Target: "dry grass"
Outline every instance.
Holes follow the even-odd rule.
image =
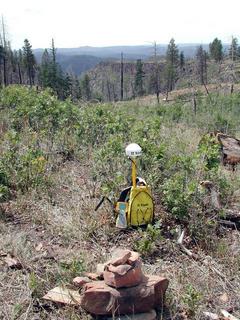
[[[94,209],[101,198],[100,182],[93,181],[91,177],[92,169],[98,169],[93,163],[93,150],[85,150],[87,154],[80,154],[80,148],[72,161],[66,161],[59,155],[48,160],[51,185],[31,190],[23,194],[14,194],[15,198],[3,204],[0,213],[0,319],[19,319],[23,320],[52,319],[92,319],[80,308],[57,306],[43,300],[42,296],[50,289],[59,284],[70,285],[73,278],[77,275],[81,275],[84,271],[95,271],[96,264],[106,261],[112,248],[118,246],[134,249],[140,248],[139,242],[147,231],[132,230],[122,231],[116,230],[111,207],[107,202],[95,213]],[[203,246],[186,234],[184,244],[200,257],[196,261],[183,254],[176,242],[176,223],[163,207],[159,191],[154,194],[157,219],[162,222],[161,233],[143,257],[145,273],[164,274],[171,280],[166,299],[166,305],[163,314],[158,317],[165,320],[203,319],[203,311],[217,312],[222,308],[232,312],[236,317],[240,317],[240,235],[238,230],[231,229],[226,225],[218,225],[208,237]],[[170,121],[160,125],[158,114],[154,117],[159,127],[155,128],[153,143],[161,141],[167,144],[166,159],[194,153],[203,134],[203,129],[199,126]],[[134,100],[125,106],[128,115],[136,117],[141,122],[137,129],[141,130],[146,116],[152,116],[156,102],[155,97],[147,97],[139,100],[139,105]],[[239,168],[234,174],[220,168],[221,175],[225,175],[234,191],[226,202],[227,207],[240,208],[239,191],[240,187]],[[7,268],[5,261],[6,254],[11,254],[21,262],[22,268],[18,270]],[[189,93],[189,90],[179,90],[171,93],[170,99]],[[158,164],[146,178],[151,181],[151,174],[162,176]],[[213,212],[209,219],[202,218],[203,222],[215,222],[217,213]],[[201,235],[206,234],[204,223],[198,224]],[[109,160],[106,156],[107,165],[101,170],[109,175]],[[119,169],[122,164],[115,161],[112,172]],[[6,123],[2,124],[0,135],[6,131]],[[121,102],[114,104],[113,108],[124,107]],[[147,105],[145,110],[137,107]],[[149,124],[157,126],[153,121]],[[209,212],[206,207],[206,217]],[[26,146],[31,144],[25,141]]]
[[[166,99],[166,94],[160,94],[160,99],[161,103],[170,103],[174,101],[182,96],[186,96],[186,101],[190,101],[192,97],[194,92],[200,92],[205,95],[207,95],[206,89],[205,86],[201,85],[195,85],[192,89],[192,87],[173,90],[173,91],[169,92],[167,102]],[[209,84],[206,86],[209,93],[218,93],[229,94],[231,90],[231,83],[221,83],[217,84]],[[139,104],[140,105],[144,106],[155,105],[157,102],[156,95],[148,95],[140,98],[136,98],[136,100]],[[240,84],[234,84],[234,92],[238,92],[240,88]]]
[[[133,249],[140,233],[136,230],[123,233],[114,228],[114,221],[111,215],[111,210],[106,204],[98,212],[94,212],[94,208],[98,201],[100,195],[98,186],[91,181],[88,174],[88,166],[74,162],[66,162],[59,172],[55,174],[50,197],[43,193],[33,192],[20,197],[8,205],[1,217],[0,260],[0,319],[88,319],[92,318],[81,310],[68,307],[59,307],[45,302],[41,298],[49,289],[60,283],[70,284],[73,277],[82,273],[84,269],[94,271],[96,264],[105,261],[112,247],[117,246],[122,246]],[[180,251],[173,238],[165,236],[156,241],[156,248],[153,254],[144,258],[144,267],[146,272],[154,274],[164,274],[170,279],[170,286],[166,296],[167,306],[162,319],[202,319],[202,311],[209,311],[217,312],[221,308],[231,310],[235,316],[240,317],[240,236],[238,231],[222,229],[222,233],[213,251],[208,253],[201,251],[197,247],[193,248],[202,258],[198,261],[192,260]],[[21,270],[7,269],[4,260],[4,253],[10,253],[19,259],[23,267]],[[222,301],[222,294],[227,294],[227,301]]]

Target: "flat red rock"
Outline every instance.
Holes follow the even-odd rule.
[[[77,291],[62,287],[55,287],[55,288],[49,291],[43,298],[43,299],[52,301],[58,303],[69,305],[80,305],[81,299],[81,297],[78,291]]]
[[[169,281],[165,278],[157,276],[147,276],[143,278],[142,283],[134,287],[117,289],[110,287],[103,282],[105,281],[98,281],[84,285],[85,290],[82,297],[81,304],[82,308],[94,315],[107,315],[130,314],[147,312],[153,309],[161,309],[163,305],[164,297]]]
[[[122,249],[118,248],[119,249],[115,249],[112,253],[112,257],[111,260],[110,260],[105,264],[110,264],[114,266],[117,266],[125,264],[130,257],[131,255],[131,251],[126,249]]]

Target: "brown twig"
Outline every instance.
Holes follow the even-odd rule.
[[[196,260],[198,260],[198,256],[192,252],[183,245],[184,233],[185,235],[184,229],[181,233],[181,229],[179,229],[179,233],[180,235],[177,241],[177,243],[180,247],[180,249],[190,257]]]

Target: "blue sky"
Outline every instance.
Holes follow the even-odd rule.
[[[53,37],[57,47],[102,46],[115,45],[128,45],[147,44],[154,41],[158,43],[168,43],[173,36],[177,43],[208,43],[217,37],[226,43],[230,42],[232,36],[236,36],[240,41],[240,24],[239,20],[240,0],[230,0],[226,1],[214,0],[125,0],[60,0],[5,0],[0,6],[0,12],[4,17],[7,26],[8,36],[11,41],[13,49],[22,47],[24,38],[28,38],[34,48],[49,47]]]

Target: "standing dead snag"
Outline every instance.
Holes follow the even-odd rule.
[[[120,94],[120,99],[122,102],[123,98],[123,53],[121,53],[121,63],[120,78],[120,87],[121,85]]]
[[[196,116],[197,112],[197,105],[195,93],[193,95],[193,101],[192,99],[193,103],[193,111]]]
[[[221,210],[223,207],[220,199],[220,195],[219,192],[216,187],[211,181],[207,180],[200,182],[200,185],[205,188],[208,194],[208,196],[205,202],[205,205],[210,206],[217,211]],[[226,207],[224,211],[225,213],[225,218],[219,220],[219,224],[220,223],[227,225],[236,229],[238,228],[240,221],[240,211],[233,208],[226,209]]]
[[[212,182],[207,180],[205,181],[201,181],[200,184],[201,186],[205,187],[209,194],[210,198],[210,204],[214,209],[219,210],[220,210],[222,206],[221,205],[219,193],[217,192],[216,188]]]

